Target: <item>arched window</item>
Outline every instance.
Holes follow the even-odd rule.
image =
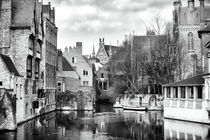
[[[27,77],[30,78],[32,77],[32,57],[30,56],[28,56],[27,60],[26,64],[27,62]]]
[[[188,50],[193,50],[194,49],[193,44],[193,33],[191,32],[189,33],[188,34]]]
[[[41,60],[37,59],[35,61],[35,78],[38,79],[39,78],[40,68],[40,61]]]

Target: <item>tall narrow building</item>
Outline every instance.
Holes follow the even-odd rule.
[[[55,97],[57,86],[56,78],[57,68],[57,28],[55,24],[55,8],[51,6],[50,1],[47,5],[43,5],[42,7],[43,13],[43,20],[44,38],[43,44],[42,51],[43,58],[41,64],[41,74],[44,81],[44,85],[43,87],[45,95],[46,96],[42,97],[40,95],[40,98],[44,98],[44,100],[46,103],[47,107],[45,111],[47,112],[50,111],[55,110],[56,104]]]

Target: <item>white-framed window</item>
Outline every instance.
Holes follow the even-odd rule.
[[[193,86],[189,86],[191,87],[188,87],[188,98],[190,99],[194,99],[194,90]]]
[[[186,98],[186,94],[185,87],[180,87],[181,91],[181,98],[185,99]]]
[[[83,81],[83,86],[89,86],[89,82],[87,81]]]
[[[60,92],[62,92],[62,82],[57,82],[57,90]]]
[[[77,63],[77,58],[76,57],[72,57],[72,63]]]
[[[3,82],[1,80],[0,82],[0,86],[3,86]]]
[[[83,70],[83,74],[84,76],[88,76],[88,71],[87,70]]]
[[[166,98],[171,98],[171,91],[170,87],[167,87],[166,90]]]

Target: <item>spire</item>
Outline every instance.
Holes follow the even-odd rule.
[[[92,57],[95,57],[95,48],[93,43]]]

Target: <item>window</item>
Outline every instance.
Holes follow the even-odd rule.
[[[190,99],[193,99],[194,97],[194,92],[193,87],[188,87],[188,96],[189,94],[188,98]]]
[[[101,77],[102,78],[104,78],[104,74],[102,72]]]
[[[76,57],[72,57],[72,63],[77,63],[77,61]]]
[[[40,66],[39,65],[40,63],[38,59],[36,59],[35,62],[35,78],[38,79],[39,77]]]
[[[193,50],[194,49],[193,46],[193,33],[191,32],[189,33],[188,34],[188,50]]]
[[[171,92],[169,91],[171,91],[169,86],[168,88],[167,86],[166,91],[166,96],[167,98],[171,98]]]
[[[185,89],[185,87],[181,87],[181,98],[186,98]]]
[[[144,55],[143,58],[144,61],[147,61],[148,60],[148,56],[146,55]]]
[[[29,49],[33,50],[34,46],[34,42],[33,39],[34,39],[33,35],[30,35],[29,39],[28,40],[28,45]]]
[[[62,83],[60,82],[57,83],[57,88],[59,92],[62,92]]]
[[[103,86],[103,90],[107,90],[107,82],[104,82]]]
[[[0,86],[4,85],[3,84],[1,80],[0,82]]]
[[[173,98],[178,98],[178,87],[174,87],[173,90]]]
[[[83,86],[88,86],[89,84],[89,82],[87,81],[83,81]]]
[[[198,86],[197,89],[198,93],[197,91],[197,97],[198,99],[202,99],[203,97],[203,91],[202,86]]]
[[[87,70],[83,70],[83,74],[84,76],[88,76],[88,71]]]
[[[27,61],[27,77],[30,78],[32,77],[32,57],[28,56]]]

